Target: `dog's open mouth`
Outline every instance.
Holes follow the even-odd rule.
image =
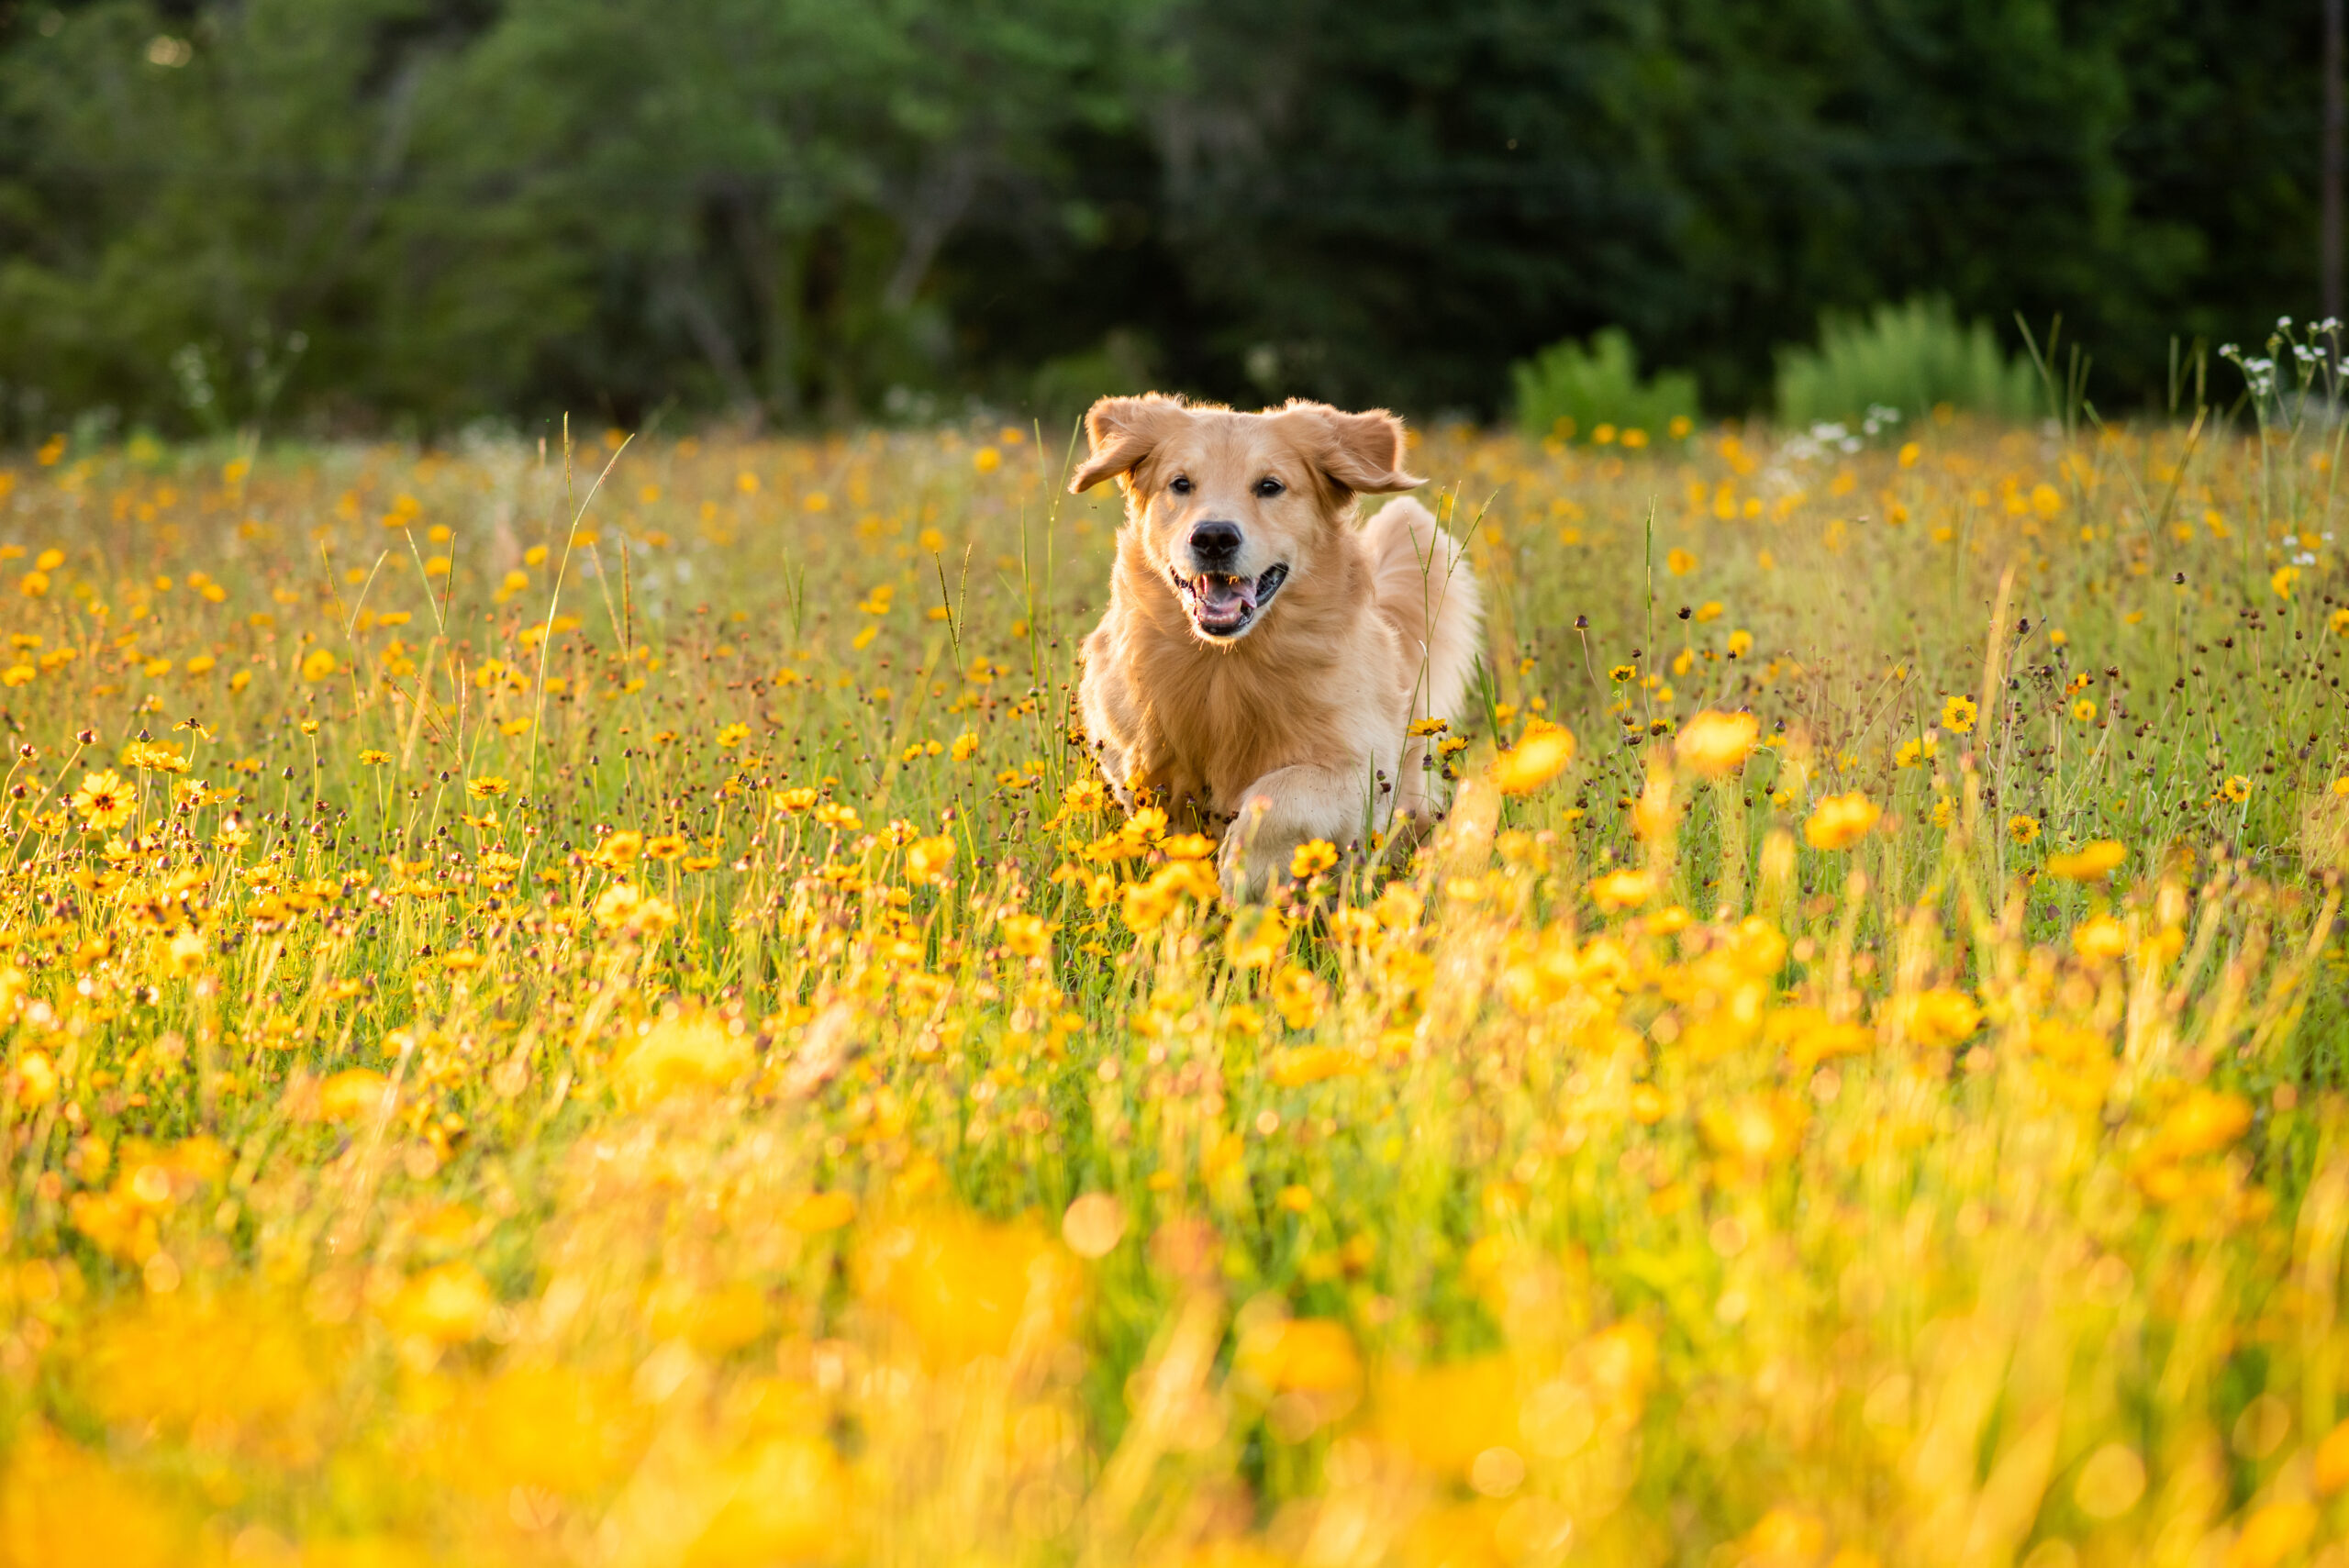
[[[1196,628],[1202,635],[1219,639],[1235,638],[1249,628],[1263,607],[1271,601],[1289,574],[1287,564],[1275,564],[1255,579],[1208,573],[1189,578],[1169,573]]]

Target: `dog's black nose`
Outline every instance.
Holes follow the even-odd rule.
[[[1195,560],[1202,569],[1212,569],[1231,563],[1240,551],[1242,538],[1240,527],[1234,522],[1217,520],[1203,522],[1196,526],[1190,537],[1190,548]]]

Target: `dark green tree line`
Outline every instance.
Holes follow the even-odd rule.
[[[107,0],[0,9],[0,430],[19,438],[95,408],[179,430],[255,419],[357,428],[574,410],[634,422],[662,408],[794,423],[957,407],[965,395],[1060,416],[1096,389],[1141,379],[1223,396],[1316,395],[1486,414],[1508,394],[1507,364],[1553,340],[1620,324],[1651,363],[1687,365],[1721,409],[1762,400],[1775,347],[1811,337],[1820,312],[1932,291],[1993,322],[2056,316],[2099,356],[2098,398],[2121,407],[2157,395],[2170,335],[2256,337],[2277,312],[2309,314],[2316,294],[2317,7],[2041,0],[1469,0],[1443,8],[1393,0],[258,0],[165,6]]]

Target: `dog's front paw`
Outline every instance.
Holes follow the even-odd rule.
[[[1219,880],[1224,903],[1237,905],[1261,898],[1268,881],[1259,857],[1234,834],[1228,833],[1217,854]]]
[[[1227,828],[1218,853],[1219,878],[1224,901],[1232,905],[1261,899],[1270,885],[1286,871],[1288,847],[1275,840],[1277,836],[1264,830],[1271,801],[1260,798],[1246,803]]]

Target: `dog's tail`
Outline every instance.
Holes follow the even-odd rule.
[[[1416,497],[1401,496],[1388,503],[1363,526],[1373,562],[1375,603],[1399,630],[1413,674],[1412,716],[1455,720],[1461,716],[1481,643],[1482,602],[1480,590],[1459,544]]]

